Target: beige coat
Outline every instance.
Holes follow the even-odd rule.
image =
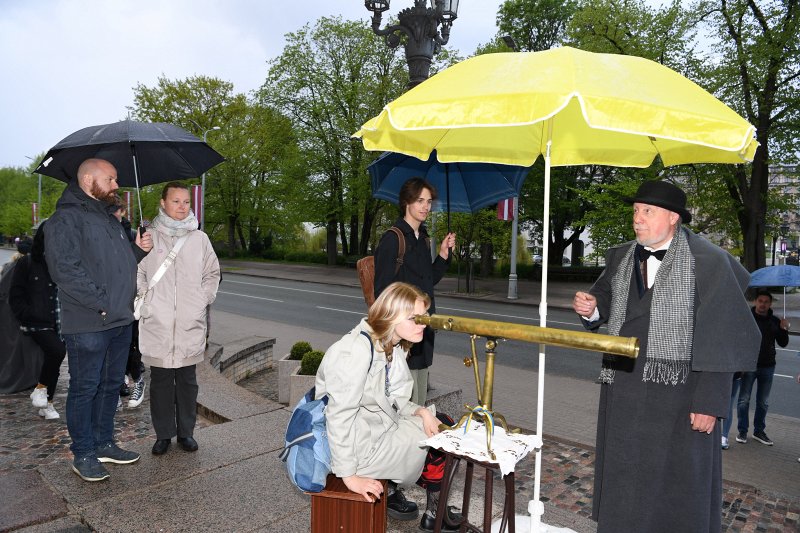
[[[207,307],[215,300],[220,278],[219,263],[207,235],[200,230],[193,230],[179,252],[175,261],[145,298],[145,309],[139,323],[139,345],[143,363],[160,368],[180,368],[201,362],[204,356],[207,326]],[[153,249],[138,265],[137,294],[146,292],[149,281],[168,255],[178,238],[169,236],[151,228],[149,232],[153,240]]]
[[[316,398],[327,394],[329,398],[326,410],[326,421],[331,457],[332,471],[339,477],[357,475],[374,479],[388,479],[403,484],[411,484],[417,481],[422,471],[428,448],[419,444],[426,439],[421,418],[412,414],[420,407],[410,401],[413,382],[406,361],[407,353],[395,347],[391,371],[390,397],[385,395],[386,355],[376,347],[371,366],[369,341],[359,331],[371,331],[364,319],[358,326],[328,349],[317,372]]]

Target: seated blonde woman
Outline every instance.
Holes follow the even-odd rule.
[[[363,495],[368,502],[382,495],[382,479],[390,480],[387,505],[388,516],[401,520],[414,520],[418,515],[417,505],[407,500],[397,485],[417,483],[427,490],[427,506],[419,527],[427,532],[433,530],[443,468],[443,456],[419,443],[438,432],[439,420],[433,410],[410,402],[413,382],[406,360],[411,345],[421,340],[426,326],[415,324],[415,318],[426,313],[430,303],[429,297],[413,285],[397,282],[388,286],[371,306],[367,317],[326,352],[316,377],[316,398],[328,395],[326,417],[332,470],[351,491]],[[460,520],[461,516],[448,510],[447,524]],[[458,530],[445,527],[444,531]]]

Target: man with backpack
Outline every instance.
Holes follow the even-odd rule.
[[[406,180],[399,193],[399,208],[403,216],[396,221],[391,229],[384,233],[374,254],[375,268],[374,293],[376,298],[391,282],[400,281],[417,286],[431,298],[429,311],[432,315],[435,311],[434,286],[441,280],[448,268],[450,261],[450,249],[455,247],[456,233],[448,233],[440,245],[439,254],[431,261],[430,240],[424,223],[437,196],[435,188],[427,181],[419,177]],[[434,343],[434,329],[427,327],[425,331],[423,340],[412,347],[408,359],[408,365],[414,381],[414,385],[411,401],[419,405],[424,405],[427,397],[428,377],[428,369],[432,363]],[[400,243],[397,229],[404,236],[404,244]]]

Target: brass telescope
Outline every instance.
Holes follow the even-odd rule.
[[[464,358],[464,365],[473,367],[478,403],[476,407],[465,405],[468,411],[452,429],[459,427],[473,417],[481,419],[486,427],[487,452],[495,459],[491,444],[492,427],[496,418],[508,432],[508,427],[503,415],[492,410],[494,379],[494,366],[498,339],[511,339],[534,343],[601,352],[636,358],[639,352],[639,342],[637,338],[597,334],[583,331],[575,331],[496,321],[435,314],[415,316],[415,322],[437,329],[471,334],[472,358]],[[481,383],[475,341],[478,336],[488,339],[485,346],[486,362],[483,385]]]
[[[634,337],[624,337],[599,334],[583,331],[574,331],[488,320],[435,314],[430,316],[420,316],[416,317],[416,323],[427,325],[435,329],[466,333],[493,339],[510,339],[556,346],[608,353],[633,358],[638,357],[639,347],[639,340]]]

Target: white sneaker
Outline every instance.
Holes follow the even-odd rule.
[[[144,376],[140,376],[138,380],[132,383],[131,392],[128,402],[128,408],[134,408],[140,406],[143,401],[145,389],[146,387],[145,383]]]
[[[30,396],[32,403],[33,407],[38,408],[44,408],[48,405],[47,392],[47,388],[40,388],[36,387],[33,391]]]
[[[725,450],[729,449],[729,443],[728,438],[723,436],[722,438],[721,436],[721,447],[724,451]]]
[[[123,409],[123,404],[122,400],[120,396],[118,396],[118,400],[116,408],[117,413]]]
[[[46,419],[46,420],[59,419],[60,417],[59,413],[55,409],[52,402],[47,403],[45,408],[39,409],[38,414]]]

